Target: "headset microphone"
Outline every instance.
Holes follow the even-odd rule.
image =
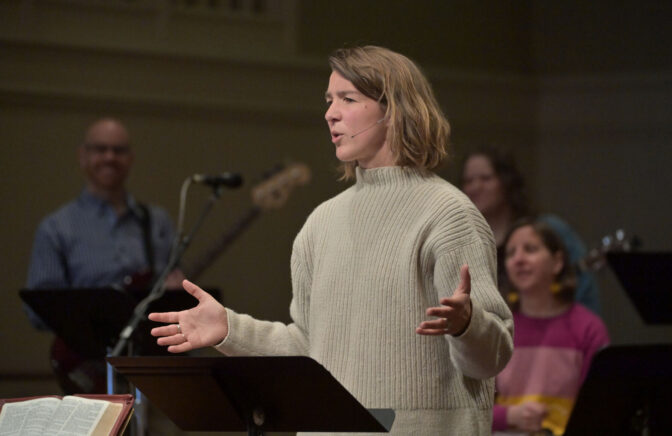
[[[383,117],[370,126],[364,129],[357,133],[350,136],[351,138],[351,139],[358,135],[367,131],[379,124],[385,120],[385,117]]]

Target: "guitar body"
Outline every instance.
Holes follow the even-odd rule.
[[[67,395],[79,393],[92,394],[102,394],[106,393],[106,367],[104,356],[96,357],[87,357],[80,354],[68,346],[61,338],[57,336],[52,343],[50,351],[50,364],[64,393]]]

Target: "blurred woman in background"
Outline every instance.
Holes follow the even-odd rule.
[[[463,191],[472,201],[483,215],[493,231],[497,247],[499,288],[505,298],[509,292],[504,267],[504,239],[511,226],[515,221],[524,217],[534,217],[545,222],[561,237],[569,255],[569,261],[575,266],[588,255],[584,244],[579,236],[566,222],[556,215],[548,214],[538,215],[528,199],[524,178],[518,169],[512,156],[502,150],[492,147],[484,147],[467,153],[462,168],[460,185]],[[599,291],[594,275],[588,270],[579,270],[575,299],[598,315],[600,314]]]
[[[549,225],[540,221],[522,220],[515,223],[503,241],[506,271],[515,303],[511,304],[514,315],[514,354],[508,365],[496,378],[496,403],[494,408],[493,431],[520,431],[529,432],[546,430],[558,436],[563,433],[570,415],[575,399],[586,376],[594,354],[609,343],[607,329],[599,317],[574,300],[575,277],[562,242]]]

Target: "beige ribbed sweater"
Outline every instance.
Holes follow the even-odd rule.
[[[458,189],[435,175],[424,176],[416,170],[391,167],[364,170],[357,168],[357,184],[317,207],[295,239],[291,261],[293,298],[290,308],[291,324],[255,320],[227,309],[230,335],[216,348],[227,355],[308,355],[322,364],[367,408],[394,408],[396,416],[391,435],[490,435],[494,393],[493,377],[507,364],[512,351],[512,317],[496,286],[496,262],[493,236],[487,224],[474,206]],[[469,264],[472,283],[472,318],[468,329],[459,337],[420,336],[414,330],[426,317],[425,308],[438,305],[439,298],[451,295],[458,285],[460,266]]]

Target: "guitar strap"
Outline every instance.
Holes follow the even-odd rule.
[[[154,252],[152,240],[151,217],[148,207],[142,203],[137,203],[137,208],[143,233],[143,244],[146,260],[148,264],[148,269],[152,277],[154,276]]]

